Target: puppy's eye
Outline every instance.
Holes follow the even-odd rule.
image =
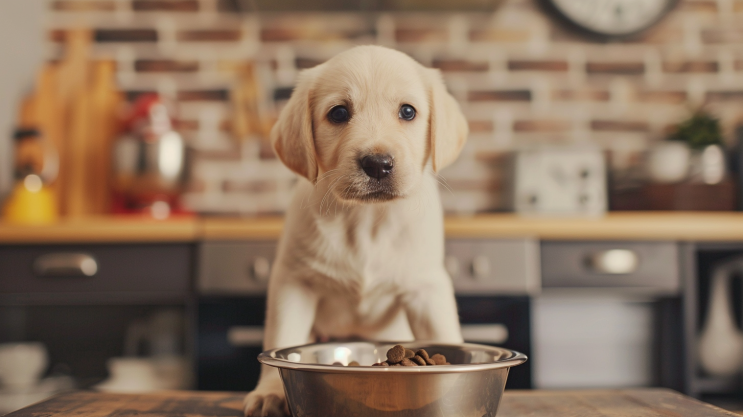
[[[347,108],[343,106],[334,106],[330,111],[328,115],[329,120],[336,123],[342,123],[348,121],[350,117],[350,114]]]
[[[399,113],[399,118],[409,121],[414,119],[416,113],[415,109],[411,106],[407,104],[405,104],[401,106]]]

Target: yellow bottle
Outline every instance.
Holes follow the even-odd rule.
[[[4,207],[3,214],[4,220],[9,223],[28,225],[42,225],[56,222],[58,219],[58,211],[56,199],[52,191],[46,186],[38,175],[32,174],[27,176],[22,180],[17,183],[7,200]]]

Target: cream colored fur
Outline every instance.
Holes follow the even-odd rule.
[[[330,338],[339,339],[354,337],[392,341],[429,340],[453,343],[462,342],[451,280],[443,266],[443,217],[434,170],[443,168],[457,158],[469,131],[456,101],[447,93],[439,72],[422,66],[403,53],[377,46],[360,46],[340,54],[325,63],[301,73],[296,88],[272,132],[273,147],[283,162],[302,177],[290,208],[269,283],[264,349],[287,347]],[[246,416],[280,416],[288,413],[278,372],[264,365],[258,387],[245,397]],[[371,178],[362,171],[358,160],[370,153],[388,153],[394,157],[391,185],[384,196],[369,194]],[[327,115],[336,104],[348,106],[352,119],[342,124],[329,122]],[[409,122],[397,117],[402,104],[412,105],[418,114]]]

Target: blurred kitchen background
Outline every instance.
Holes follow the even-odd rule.
[[[85,388],[124,392],[172,389],[250,390],[257,378],[266,284],[286,208],[297,179],[272,153],[267,133],[291,93],[297,73],[357,44],[378,44],[401,50],[425,65],[439,68],[470,123],[470,137],[458,161],[440,173],[441,195],[447,215],[447,267],[455,283],[466,340],[501,345],[528,353],[530,361],[510,374],[508,388],[548,388],[666,386],[734,409],[743,409],[743,288],[738,279],[743,268],[743,63],[743,0],[100,0],[3,0],[0,4],[0,260],[0,415],[63,390]]]

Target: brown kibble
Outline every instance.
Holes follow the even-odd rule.
[[[417,366],[419,365],[415,362],[408,358],[405,358],[399,363],[403,366]]]
[[[426,360],[421,357],[417,355],[410,359],[419,365],[420,366],[426,366]]]
[[[387,358],[389,363],[398,363],[402,361],[405,357],[405,348],[400,345],[396,345],[390,349],[387,353]]]
[[[447,363],[445,356],[441,354],[436,354],[430,357],[430,358],[435,364],[436,365],[443,365]]]
[[[390,366],[386,361],[384,362],[376,363],[371,366],[374,366],[388,367]]]
[[[424,359],[429,359],[429,356],[427,352],[423,349],[419,349],[416,353],[417,355],[422,357]]]
[[[352,367],[356,367],[360,366],[359,362],[355,361],[351,361],[348,365],[349,367],[354,366]]]
[[[335,362],[331,365],[336,366],[342,366],[344,365],[340,362]]]
[[[387,359],[384,366],[431,366],[449,364],[446,360],[445,356],[440,354],[435,354],[431,358],[425,349],[420,349],[415,352],[400,345],[396,345],[389,349],[386,355]],[[379,364],[375,364],[372,366],[383,366],[380,362]],[[349,364],[349,366],[359,366],[357,365],[353,365]]]

